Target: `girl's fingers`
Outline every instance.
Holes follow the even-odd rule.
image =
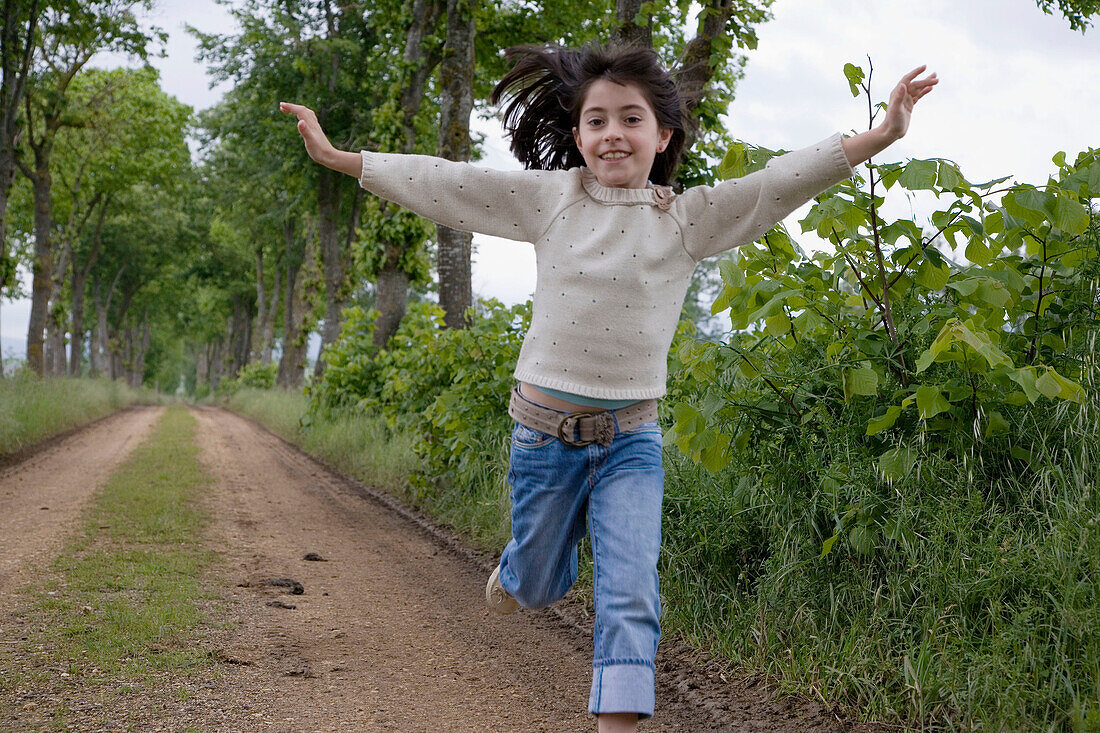
[[[920,73],[924,71],[927,67],[926,65],[922,65],[905,74],[902,78],[900,82],[907,84],[916,78]]]

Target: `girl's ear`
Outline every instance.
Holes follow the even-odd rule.
[[[578,128],[574,126],[572,129],[572,132],[575,145],[579,151],[583,152],[581,144],[581,140]]]
[[[663,153],[670,141],[673,134],[673,130],[669,128],[663,128],[659,128],[659,138],[657,148],[657,153]]]

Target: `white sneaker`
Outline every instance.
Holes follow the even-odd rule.
[[[518,602],[507,593],[500,583],[499,578],[500,567],[498,565],[491,574],[488,580],[486,588],[486,601],[489,608],[493,611],[499,614],[510,614],[518,610],[519,606]]]

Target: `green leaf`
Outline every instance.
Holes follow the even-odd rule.
[[[964,297],[972,296],[980,287],[981,281],[976,278],[967,278],[949,283],[947,287],[954,290]]]
[[[916,273],[915,278],[918,283],[929,290],[936,291],[942,290],[947,284],[950,274],[950,269],[947,265],[938,266],[927,260],[921,263]]]
[[[718,262],[718,266],[721,277],[725,284],[734,287],[742,287],[745,283],[744,269],[739,262],[729,259],[723,259]]]
[[[868,396],[877,394],[878,386],[878,373],[868,365],[860,368],[843,370],[844,388],[845,399],[847,400],[854,395]]]
[[[1049,368],[1045,374],[1036,381],[1036,385],[1040,392],[1050,397],[1055,397],[1079,403],[1084,400],[1084,391],[1081,386],[1057,373],[1053,368]],[[1056,386],[1058,390],[1052,395],[1047,393],[1052,381]]]
[[[889,406],[885,414],[876,418],[872,418],[868,423],[866,435],[875,435],[893,426],[900,415],[902,411],[901,406]]]
[[[1035,403],[1040,394],[1036,386],[1036,379],[1033,367],[1022,367],[1009,372],[1010,379],[1020,385],[1023,390],[1025,395],[1030,403]]]
[[[785,312],[779,312],[765,319],[765,329],[768,334],[777,337],[789,333],[791,321]]]
[[[734,142],[728,150],[718,167],[718,176],[723,180],[727,180],[741,177],[747,174],[751,162],[747,152],[745,144],[741,142]]]
[[[1089,215],[1087,208],[1080,203],[1064,195],[1053,196],[1053,205],[1050,212],[1050,220],[1053,225],[1064,232],[1071,235],[1078,235],[1084,233],[1088,227]]]
[[[849,83],[851,92],[854,97],[858,97],[861,91],[860,86],[866,76],[861,67],[855,65],[850,63],[846,63],[843,68],[843,72]]]
[[[929,190],[935,187],[937,179],[937,163],[933,160],[912,160],[905,167],[899,179],[899,183],[908,190]]]
[[[965,256],[973,263],[983,267],[989,264],[993,257],[992,253],[981,238],[976,236],[971,238],[965,250]]]
[[[916,459],[915,451],[908,447],[899,447],[887,451],[878,457],[878,468],[886,478],[892,480],[898,480],[905,477],[915,465]]]
[[[916,402],[919,413],[922,418],[927,419],[950,409],[950,404],[944,397],[939,387],[932,385],[922,385],[917,389],[916,396]]]
[[[825,540],[822,545],[822,551],[820,557],[823,558],[831,551],[836,542],[839,537],[839,533],[833,535]]]
[[[960,185],[964,180],[958,168],[947,161],[940,161],[938,171],[938,178],[937,182],[940,187],[946,189],[953,189]]]
[[[994,435],[1003,434],[1008,432],[1010,428],[1009,424],[1000,412],[994,411],[987,412],[987,423],[984,435],[987,437]]]
[[[1039,392],[1045,396],[1052,399],[1059,396],[1061,390],[1061,386],[1057,379],[1055,379],[1051,371],[1047,371],[1036,380],[1035,385]]]

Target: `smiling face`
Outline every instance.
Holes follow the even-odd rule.
[[[586,164],[602,186],[620,188],[642,188],[646,186],[654,159],[668,144],[672,131],[659,126],[654,111],[640,88],[631,83],[621,84],[599,78],[590,85],[582,105],[577,127],[573,128],[574,141]]]

